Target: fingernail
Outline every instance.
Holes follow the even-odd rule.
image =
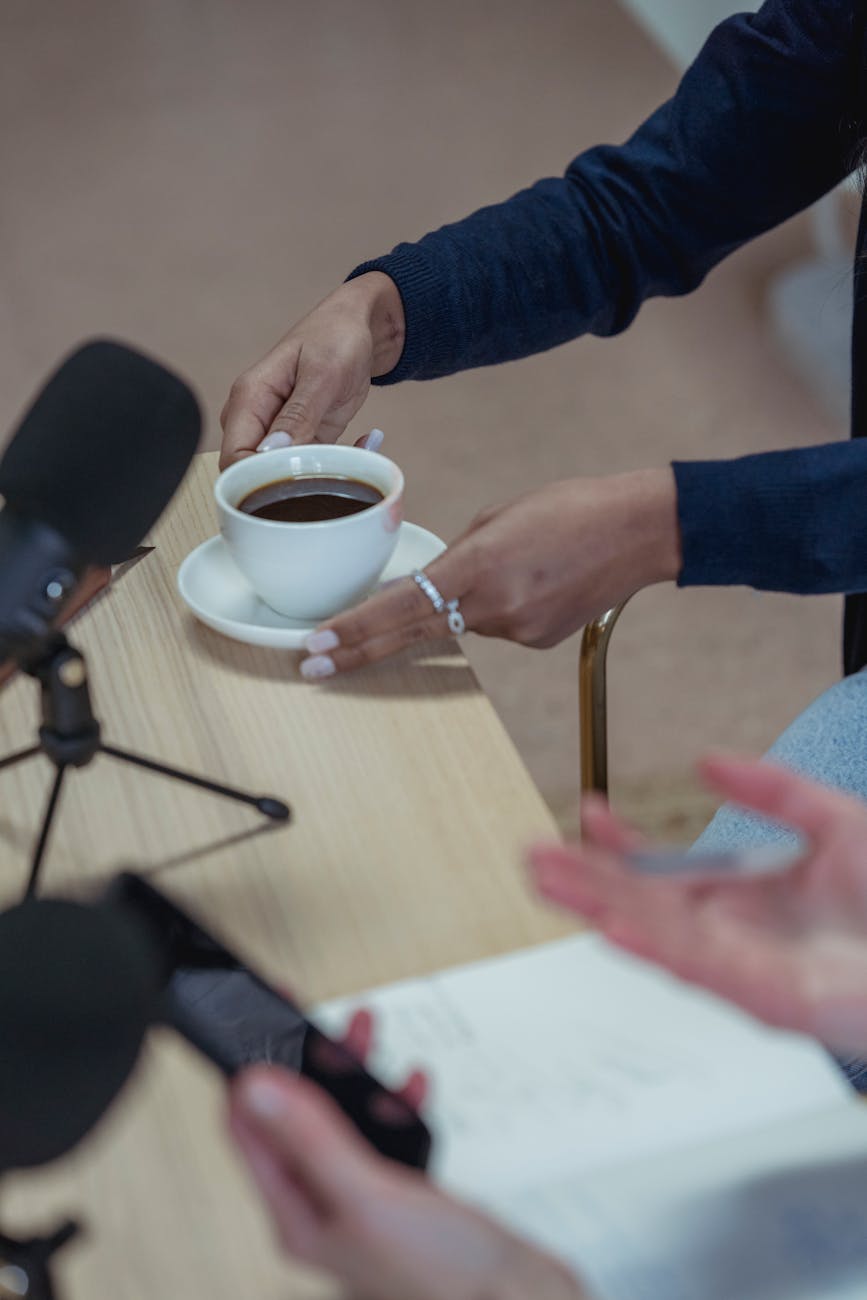
[[[267,1121],[272,1121],[281,1117],[285,1112],[285,1101],[280,1087],[267,1079],[255,1078],[248,1083],[244,1091],[244,1100],[247,1110],[257,1117]]]
[[[256,452],[266,452],[290,446],[294,443],[291,435],[284,431],[277,430],[267,435],[256,448]]]
[[[332,629],[325,629],[320,631],[316,631],[309,635],[305,642],[305,648],[312,656],[335,649],[340,645],[340,638]]]
[[[373,428],[366,438],[364,445],[366,449],[375,452],[381,448],[385,438],[384,432],[378,428]]]
[[[300,666],[301,675],[307,679],[314,680],[329,677],[335,673],[335,665],[330,656],[320,654],[309,658],[303,661]]]

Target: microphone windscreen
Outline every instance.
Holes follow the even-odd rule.
[[[134,1068],[162,986],[162,967],[143,931],[122,915],[62,900],[37,900],[24,903],[0,914],[0,1171],[40,1165],[62,1155],[78,1143],[102,1116]]]
[[[201,429],[201,414],[194,394],[182,380],[152,360],[119,343],[97,340],[80,347],[61,364],[21,421],[0,462],[0,492],[13,510],[54,526],[83,561],[108,565],[127,558],[148,532],[170,500],[195,452]]]

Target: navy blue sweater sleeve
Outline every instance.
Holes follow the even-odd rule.
[[[356,269],[385,271],[397,283],[407,315],[406,345],[396,369],[376,382],[429,378],[538,352],[588,332],[606,336],[626,328],[648,296],[685,294],[727,253],[816,200],[851,170],[864,116],[857,92],[866,0],[768,0],[756,14],[739,14],[716,28],[674,95],[621,146],[600,146],[580,155],[560,179],[550,179]],[[684,560],[680,584],[739,584],[804,593],[867,591],[867,437],[847,443],[750,456],[736,460],[674,465]]]
[[[757,14],[737,15],[716,28],[674,95],[621,146],[600,146],[580,155],[561,178],[544,180],[498,205],[487,208],[355,269],[353,276],[376,268],[395,280],[404,303],[408,330],[403,354],[396,368],[377,382],[430,378],[539,352],[587,332],[608,336],[625,328],[648,296],[682,294],[695,287],[715,264],[736,247],[813,202],[850,171],[856,138],[853,106],[860,4],[853,0],[769,0]]]
[[[860,438],[847,442],[757,454],[727,461],[674,462],[683,556],[679,585],[746,585],[761,589],[807,594],[867,592],[867,439]]]

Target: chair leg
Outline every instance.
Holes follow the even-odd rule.
[[[582,638],[579,665],[579,707],[580,727],[581,793],[593,791],[608,795],[607,716],[607,651],[613,629],[627,601],[623,602],[586,625]]]

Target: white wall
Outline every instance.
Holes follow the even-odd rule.
[[[620,0],[648,30],[673,60],[681,67],[692,61],[712,27],[733,13],[759,9],[759,4],[746,1],[732,4],[732,0]]]

